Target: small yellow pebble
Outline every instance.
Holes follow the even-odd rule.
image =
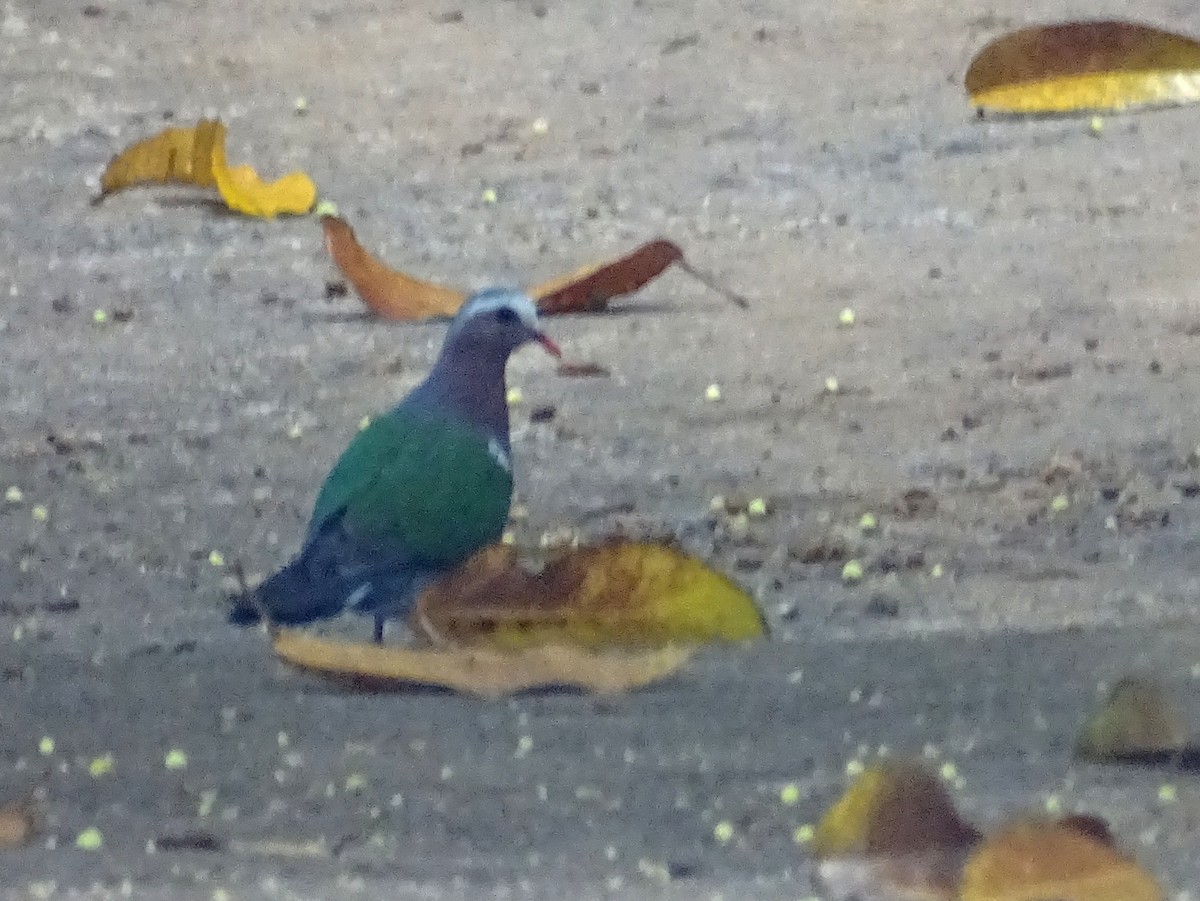
[[[1069,498],[1064,494],[1059,494],[1053,498],[1050,505],[1050,509],[1054,512],[1064,512],[1071,506]]]
[[[1163,784],[1158,788],[1157,797],[1160,804],[1172,804],[1176,802],[1178,798],[1176,785],[1171,784]]]
[[[501,544],[512,545],[516,543],[516,533],[510,529],[504,531],[501,536]]]
[[[549,121],[544,117],[539,117],[532,122],[531,129],[535,135],[543,135],[547,133],[549,129]]]
[[[1104,126],[1104,120],[1101,116],[1095,115],[1091,117],[1089,124],[1089,131],[1094,136],[1098,136],[1103,132]]]
[[[944,762],[940,769],[940,774],[942,779],[953,782],[958,776],[958,772],[954,763],[950,762]]]
[[[9,486],[5,492],[5,502],[12,504],[19,504],[25,499],[22,490],[16,486]]]
[[[38,522],[43,522],[47,521],[49,514],[48,509],[42,505],[36,505],[31,510],[31,515],[34,520]]]
[[[725,512],[727,507],[726,498],[722,495],[716,495],[711,498],[709,505],[710,512]]]
[[[39,753],[44,756],[48,756],[53,754],[55,750],[55,740],[49,736],[43,736],[39,743]]]
[[[707,386],[705,390],[705,400],[709,402],[719,402],[722,398],[722,391],[719,384],[714,383]]]
[[[834,376],[829,376],[825,378],[823,386],[825,393],[830,394],[837,394],[840,390],[840,384],[838,379]]]
[[[181,770],[186,768],[188,764],[188,758],[186,752],[180,749],[171,749],[166,754],[164,758],[164,766],[169,770]]]
[[[303,434],[303,428],[298,424],[291,424],[287,431],[287,438],[294,440],[299,439]]]
[[[944,568],[941,563],[937,563],[931,568],[930,573],[931,578],[936,579],[942,578],[944,574]]]
[[[338,207],[334,202],[326,200],[321,200],[316,206],[313,212],[319,218],[330,217],[334,217],[338,216]]]
[[[498,200],[497,192],[492,188],[487,188],[482,192],[481,199],[486,204],[496,204]]]
[[[864,569],[862,563],[856,559],[851,559],[846,562],[842,568],[841,577],[844,583],[851,583],[860,581],[864,576]]]
[[[224,567],[225,563],[225,559],[220,551],[216,550],[211,550],[208,559],[209,564],[214,567]]]
[[[106,310],[102,309],[97,309],[93,311],[92,318],[93,322],[97,324],[103,324],[107,323],[109,316]]]
[[[865,765],[862,760],[856,758],[848,761],[845,767],[845,771],[848,776],[856,777],[862,774],[865,770]]]
[[[838,321],[841,326],[849,327],[855,325],[856,317],[855,311],[851,308],[848,307],[841,310],[839,314]]]
[[[721,844],[726,844],[731,841],[734,835],[734,826],[728,821],[723,820],[717,823],[713,830],[714,839]]]
[[[793,806],[799,802],[801,795],[800,787],[793,783],[789,783],[781,788],[779,795],[781,803],[788,806]]]
[[[1060,812],[1062,808],[1062,802],[1060,797],[1052,794],[1046,797],[1044,806],[1047,813],[1056,814]]]
[[[309,106],[309,102],[307,98],[301,95],[296,97],[293,102],[293,109],[296,115],[304,115],[308,112]]]
[[[524,399],[523,393],[521,389],[517,387],[513,387],[508,389],[506,396],[507,403],[511,406],[515,406],[521,404]]]
[[[364,430],[371,424],[372,420],[370,416],[363,416],[359,421],[358,426],[358,430],[360,431]]]
[[[792,834],[793,842],[799,845],[803,845],[811,843],[815,835],[815,827],[810,824],[802,824],[794,829]]]
[[[747,514],[752,517],[765,517],[769,511],[769,506],[767,502],[764,498],[755,498],[750,500],[747,506]]]
[[[94,778],[100,778],[113,772],[115,764],[112,754],[106,754],[95,758],[89,763],[88,770],[90,775]]]
[[[367,787],[367,778],[361,774],[355,773],[347,776],[344,786],[344,790],[348,793],[360,793]]]
[[[867,512],[860,517],[859,524],[859,529],[864,532],[874,532],[878,527],[878,521],[876,517],[873,513]]]
[[[80,832],[75,841],[76,847],[82,850],[86,850],[91,851],[100,849],[103,845],[104,841],[103,836],[100,830],[94,827],[90,827]]]

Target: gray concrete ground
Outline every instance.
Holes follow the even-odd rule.
[[[36,846],[0,857],[3,895],[176,897],[806,897],[812,866],[790,837],[840,793],[846,761],[884,745],[901,754],[936,749],[963,773],[962,807],[985,825],[1052,795],[1110,818],[1123,841],[1183,899],[1200,893],[1197,777],[1084,768],[1069,761],[1070,739],[1106,683],[1132,669],[1163,677],[1198,724],[1196,591],[1200,579],[1196,396],[1200,331],[1196,109],[1110,119],[1098,136],[1079,120],[976,121],[959,85],[972,51],[1031,18],[1025,4],[704,2],[288,3],[12,2],[0,9],[0,222],[0,481],[25,497],[0,509],[0,799],[38,790],[46,819]],[[513,413],[524,543],[557,529],[673,535],[756,592],[775,631],[771,643],[711,652],[664,686],[613,702],[559,694],[489,704],[435,693],[350,696],[279,668],[259,636],[223,624],[228,574],[208,561],[213,550],[262,574],[293,553],[318,482],[363,415],[391,404],[429,365],[443,327],[371,322],[353,298],[325,298],[333,273],[312,220],[244,221],[177,191],[134,191],[89,208],[99,173],[114,151],[164,126],[215,114],[230,123],[229,155],[270,175],[300,166],[389,262],[462,286],[541,280],[663,234],[755,301],[742,313],[680,274],[668,274],[609,315],[558,318],[548,328],[574,357],[603,362],[611,379],[563,380],[538,354],[521,355],[509,372],[526,397]],[[708,511],[713,495],[771,498],[773,514],[742,533]],[[1136,14],[1154,23],[1200,33],[1192,5],[1154,1]],[[226,849],[147,853],[148,841],[208,829]],[[1050,3],[1038,19],[1130,14],[1123,4]],[[846,555],[863,559],[868,578],[846,587],[838,577]],[[75,851],[77,833],[101,829],[103,851]],[[110,752],[114,772],[93,780],[87,763]],[[188,752],[185,771],[163,768],[172,748]],[[853,527],[867,511],[883,526],[865,537]],[[794,809],[776,796],[791,781],[803,790]],[[1156,801],[1160,782],[1178,785],[1175,805]],[[713,840],[718,821],[735,826],[731,844]],[[548,404],[555,418],[531,424],[529,411]],[[837,328],[846,305],[859,324]]]

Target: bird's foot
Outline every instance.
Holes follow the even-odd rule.
[[[374,625],[373,638],[375,644],[383,644],[384,626],[385,618],[377,614],[374,619]]]

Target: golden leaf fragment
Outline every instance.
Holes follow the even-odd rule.
[[[616,260],[588,265],[570,274],[541,284],[530,289],[530,295],[537,303],[540,312],[547,314],[566,312],[599,311],[606,308],[608,300],[637,290],[659,275],[672,264],[683,259],[683,253],[677,245],[665,239],[658,239],[646,243]]]
[[[213,173],[213,149],[224,144],[226,127],[217,120],[201,120],[195,127],[170,128],[136,143],[123,151],[111,160],[101,177],[101,199],[120,190],[137,185],[173,183],[213,188],[216,184]]]
[[[694,650],[676,646],[635,653],[595,652],[577,647],[551,645],[515,651],[485,649],[427,650],[341,642],[313,637],[295,630],[278,630],[273,638],[275,653],[285,662],[312,673],[370,690],[398,689],[414,683],[442,687],[485,697],[497,697],[525,690],[548,687],[571,687],[603,694],[618,693],[641,687],[671,675],[687,661]]]
[[[1200,43],[1190,37],[1135,23],[1119,21],[1079,21],[1027,28],[1013,32],[988,44],[973,58],[965,77],[965,87],[976,107],[1008,113],[1062,113],[1082,111],[1121,111],[1129,108],[1184,104],[1200,100]]]
[[[1154,879],[1134,861],[1105,841],[1067,821],[1023,820],[999,831],[982,842],[964,867],[959,897],[963,901],[1044,901],[1162,901],[1164,894]]]
[[[271,218],[281,214],[301,215],[307,213],[316,202],[316,185],[304,172],[292,172],[273,182],[266,183],[261,180],[254,168],[245,164],[230,169],[226,161],[224,143],[220,142],[213,149],[213,175],[220,195],[230,209],[248,216]]]
[[[465,300],[465,295],[458,291],[415,278],[387,266],[362,247],[350,225],[341,217],[324,215],[321,219],[327,252],[359,296],[372,311],[385,319],[410,320],[453,315]]]
[[[1125,677],[1114,686],[1103,706],[1086,721],[1077,738],[1075,752],[1081,758],[1098,761],[1116,761],[1161,753],[1168,754],[1183,750],[1188,742],[1188,730],[1181,713],[1170,700],[1162,686],[1153,680],[1135,677]]]
[[[813,855],[819,858],[853,855],[862,856],[901,856],[936,849],[958,849],[970,846],[978,840],[980,833],[961,818],[944,784],[939,778],[917,763],[897,761],[880,763],[864,771],[843,795],[826,813],[817,827],[813,843]]]
[[[693,558],[665,545],[615,540],[597,546],[566,549],[534,574],[520,566],[514,549],[500,544],[483,550],[422,594],[412,614],[412,625],[437,641],[514,648],[556,643],[594,647],[618,645],[640,647],[755,639],[765,634],[764,619],[750,596],[732,581]]]

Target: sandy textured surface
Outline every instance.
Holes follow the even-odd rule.
[[[1025,4],[706,2],[286,2],[15,1],[0,8],[0,295],[0,488],[19,487],[23,501],[0,505],[0,800],[38,791],[46,821],[35,848],[0,857],[1,893],[229,897],[806,897],[812,867],[790,836],[842,790],[846,760],[882,746],[916,755],[932,744],[963,773],[962,806],[984,824],[1055,795],[1111,818],[1123,841],[1177,893],[1200,891],[1200,786],[1193,777],[1107,771],[1070,762],[1071,738],[1105,683],[1132,669],[1160,675],[1199,724],[1200,470],[1197,466],[1200,312],[1195,108],[1108,120],[1098,137],[1081,121],[977,122],[959,86],[970,55],[992,36],[1030,22]],[[209,562],[213,550],[261,575],[295,551],[318,482],[363,415],[388,406],[424,374],[444,327],[369,321],[354,297],[325,297],[332,271],[313,220],[245,221],[180,192],[134,191],[89,208],[103,164],[120,148],[166,125],[217,114],[230,124],[229,156],[271,174],[302,167],[389,262],[463,287],[539,281],[663,234],[754,301],[744,313],[681,274],[668,274],[609,315],[556,318],[547,328],[572,356],[606,364],[611,379],[561,379],[541,354],[521,354],[509,371],[526,400],[513,410],[523,543],[549,532],[672,534],[756,593],[775,631],[770,644],[709,654],[661,688],[615,702],[562,695],[488,704],[439,694],[350,697],[277,667],[259,635],[224,625],[227,573]],[[772,514],[742,530],[709,510],[712,496],[770,498]],[[147,853],[147,842],[203,828],[230,850]],[[1200,33],[1192,4],[1153,2],[1138,13],[1154,23]],[[1055,3],[1038,11],[1045,20],[1128,11]],[[840,566],[851,555],[867,566],[862,584],[843,586]],[[102,852],[74,851],[76,834],[102,829]],[[114,772],[93,780],[87,763],[110,752]],[[186,771],[164,769],[171,748],[187,750]],[[1177,804],[1155,800],[1162,780],[1178,784]],[[780,786],[800,785],[800,804],[781,806]],[[864,536],[854,526],[869,511],[882,527]],[[735,826],[730,844],[712,838],[719,821]]]

